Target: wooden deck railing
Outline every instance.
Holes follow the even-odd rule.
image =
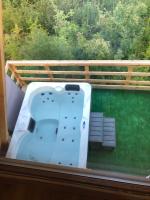
[[[92,84],[94,88],[102,88],[117,89],[140,90],[150,90],[150,60],[89,60],[85,61],[79,60],[64,60],[60,61],[56,60],[36,60],[32,61],[7,61],[6,67],[6,71],[17,84],[22,87],[22,86],[26,85],[30,82],[35,81],[60,81],[68,82],[66,81],[73,82],[87,82]]]

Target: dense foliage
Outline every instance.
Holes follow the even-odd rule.
[[[4,0],[4,20],[5,42],[6,59],[150,59],[150,0],[139,1],[141,0],[62,0]]]

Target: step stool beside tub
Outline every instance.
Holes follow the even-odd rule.
[[[87,83],[53,83],[35,82],[37,83],[32,83],[28,86],[19,115],[12,137],[7,154],[7,157],[17,159],[33,161],[63,165],[84,168],[86,168],[88,147],[89,123],[90,116],[91,94],[91,85]]]
[[[94,149],[99,149],[102,147],[107,149],[112,150],[116,147],[116,133],[115,118],[105,117],[104,118],[103,113],[97,112],[91,112],[90,117],[90,123],[89,138],[89,142],[94,145],[90,146]]]

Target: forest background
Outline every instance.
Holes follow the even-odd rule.
[[[139,1],[141,0],[62,0],[4,0],[4,22],[5,44],[5,49],[6,59],[78,59],[97,59],[150,59],[150,0]]]

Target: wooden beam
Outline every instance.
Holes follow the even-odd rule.
[[[25,85],[27,84],[25,82],[21,80],[20,76],[17,72],[16,74],[16,66],[15,65],[11,65],[11,69],[12,73],[11,79],[16,78],[17,81],[20,86],[23,87]]]
[[[137,176],[127,175],[115,172],[101,171],[89,169],[83,169],[61,166],[48,164],[36,163],[24,161],[20,161],[12,159],[0,158],[0,188],[1,200],[9,199],[13,200],[20,199],[24,200],[29,199],[35,200],[46,199],[56,199],[58,200],[63,199],[80,200],[84,199],[88,200],[92,199],[97,200],[101,199],[104,200],[112,199],[110,200],[149,200],[150,194],[150,184],[149,180],[141,176]]]
[[[139,90],[143,91],[141,90],[146,91],[150,91],[150,86],[139,86],[125,85],[106,85],[102,84],[104,85],[93,84],[92,86],[96,89],[105,89],[120,90]]]
[[[90,76],[89,75],[89,66],[86,65],[85,68],[85,79],[88,80],[89,80]]]
[[[63,82],[61,81],[66,82],[64,81],[73,82],[87,82],[92,84],[96,83],[99,84],[105,84],[109,83],[110,85],[110,83],[115,84],[125,84],[126,86],[126,80],[122,80],[106,79],[90,79],[82,78],[84,79],[70,78],[54,78],[50,80],[53,81],[58,81]],[[21,80],[24,81],[49,81],[49,78],[37,77],[21,77]],[[150,85],[150,81],[137,81],[131,80],[127,82],[130,84],[135,85]],[[100,86],[102,85],[98,85]]]
[[[5,77],[4,62],[4,58],[3,41],[3,34],[2,17],[2,0],[0,0],[0,145],[2,146],[6,144],[7,144],[8,138],[7,128],[6,111],[6,100],[5,83]]]
[[[126,85],[128,85],[132,77],[133,67],[132,66],[128,66],[128,75],[126,77]]]
[[[45,74],[52,75],[54,74],[59,75],[57,74],[62,75],[86,75],[86,72],[84,71],[57,71],[41,70],[36,70],[38,69],[32,70],[27,70],[21,69],[23,70],[16,70],[16,73],[21,74]],[[104,76],[127,76],[128,74],[128,72],[106,71],[89,71],[88,73],[89,75]],[[131,75],[132,76],[146,77],[150,77],[150,73],[148,72],[132,72]],[[11,66],[9,69],[11,70]],[[5,66],[8,67],[8,65]]]
[[[86,66],[84,65],[91,66],[117,66],[121,67],[128,66],[139,67],[143,66],[148,67],[150,66],[150,60],[33,60],[31,61],[27,60],[24,60],[20,61],[8,61],[9,64],[12,64],[16,66],[46,66],[44,65],[53,66]]]
[[[53,75],[49,66],[47,65],[45,65],[44,67],[46,72],[47,71],[51,73],[47,73],[50,79],[50,82],[53,77]]]

